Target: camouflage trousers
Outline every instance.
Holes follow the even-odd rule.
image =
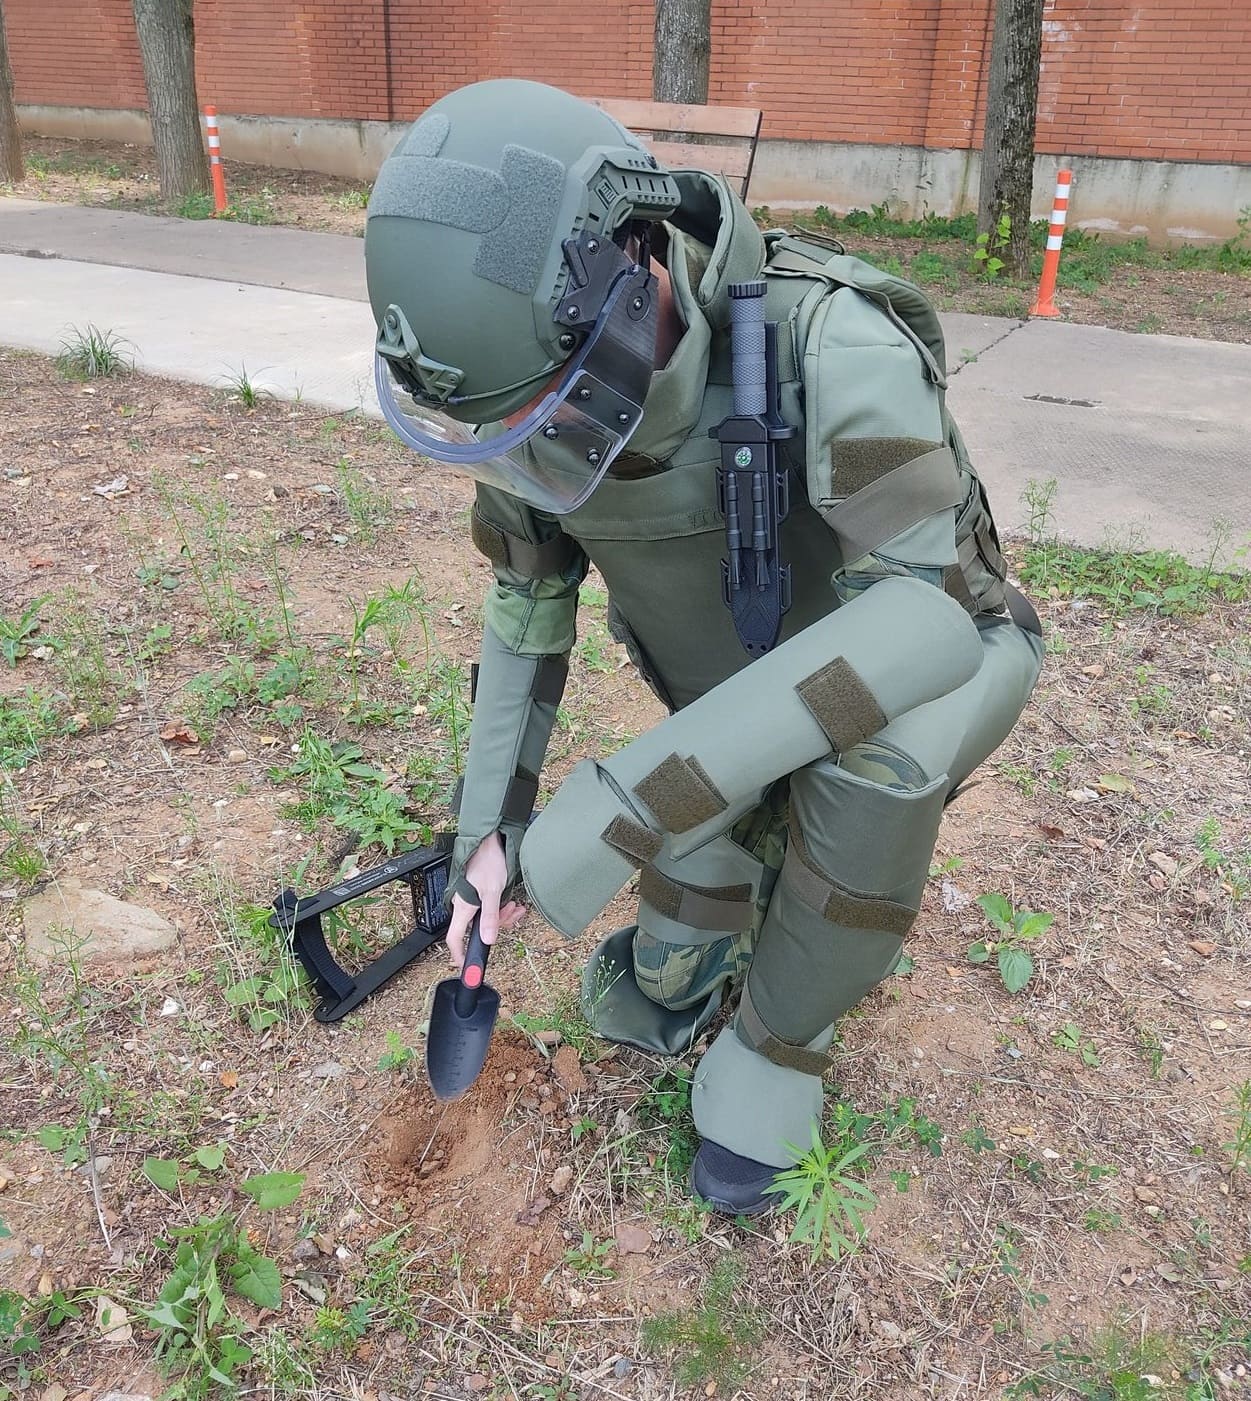
[[[788,779],[773,785],[760,805],[737,823],[728,837],[762,865],[751,924],[742,932],[706,943],[689,945],[670,942],[648,930],[645,908],[640,908],[640,922],[633,941],[633,967],[636,984],[653,1003],[672,1010],[684,1010],[705,1002],[718,985],[727,984],[732,989],[750,965],[760,931],[785,858],[787,843]]]

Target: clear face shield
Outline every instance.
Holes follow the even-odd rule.
[[[558,372],[559,378],[516,421],[484,436],[481,428],[453,417],[444,406],[470,404],[472,399],[426,393],[407,366],[399,346],[389,351],[381,336],[375,363],[375,385],[384,416],[399,438],[412,449],[553,514],[567,514],[585,501],[626,445],[640,421],[654,363],[658,313],[655,280],[647,270],[646,239],[641,263],[634,263],[614,243],[584,233],[564,246],[572,277],[554,316],[557,325],[585,335],[580,347]]]

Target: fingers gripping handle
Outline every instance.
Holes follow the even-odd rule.
[[[732,372],[735,414],[739,416],[764,416],[767,411],[767,360],[766,356],[765,305],[766,284],[764,280],[730,284]]]
[[[455,993],[454,1003],[456,1014],[464,1019],[472,1015],[477,1005],[479,993],[484,981],[486,967],[489,955],[489,946],[483,942],[480,928],[481,916],[480,911],[474,915],[470,928],[465,958],[460,977]]]

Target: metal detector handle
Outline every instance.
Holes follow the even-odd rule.
[[[479,992],[483,984],[490,948],[482,940],[480,926],[481,914],[479,910],[474,916],[470,927],[464,963],[454,996],[454,1008],[458,1017],[467,1018],[473,1015],[478,1003]]]
[[[764,417],[768,409],[768,382],[765,322],[765,298],[768,284],[763,280],[730,284],[731,338],[733,394],[735,415],[742,417]]]

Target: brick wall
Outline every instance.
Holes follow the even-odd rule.
[[[588,95],[649,97],[653,3],[642,0],[423,0],[196,0],[199,94],[226,113],[364,119],[410,118],[446,89],[480,78],[508,74],[542,79]],[[710,101],[763,107],[766,137],[963,149],[980,144],[991,0],[738,0],[712,0],[713,50]],[[1038,130],[1041,153],[1251,163],[1251,5],[1244,0],[1047,0]],[[4,0],[17,97],[20,103],[142,109],[146,102],[128,0]]]

